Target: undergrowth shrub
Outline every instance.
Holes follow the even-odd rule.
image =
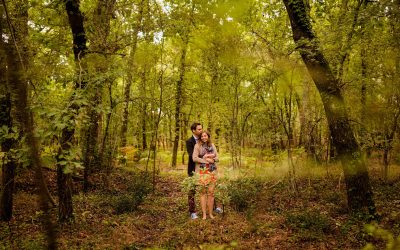
[[[308,241],[317,240],[323,238],[325,233],[328,233],[331,229],[331,224],[328,218],[324,215],[318,212],[314,211],[309,211],[305,210],[307,211],[303,211],[291,214],[287,214],[286,219],[286,223],[297,232],[298,237],[302,240]]]
[[[127,193],[122,194],[114,197],[112,204],[114,208],[116,213],[119,214],[136,211],[141,203],[142,204],[145,198],[152,190],[151,181],[150,175],[145,173],[138,173],[140,174],[135,174],[130,183],[127,189]]]
[[[264,183],[259,179],[251,177],[246,177],[239,179],[235,180],[231,180],[226,178],[218,178],[215,189],[215,196],[216,200],[224,206],[229,203],[236,211],[243,212],[247,210],[252,206],[253,206],[261,189]],[[192,177],[188,177],[183,180],[181,184],[183,192],[188,192],[194,189],[197,193],[201,193],[206,186],[198,184],[200,179],[199,174],[195,173]]]
[[[249,177],[242,178],[235,180],[231,180],[228,184],[228,188],[230,204],[236,211],[242,212],[248,209],[253,205],[256,200],[260,190],[262,187],[262,182],[257,179]]]

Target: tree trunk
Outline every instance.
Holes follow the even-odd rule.
[[[1,146],[1,151],[5,153],[2,164],[2,179],[0,193],[0,221],[11,221],[13,210],[13,204],[14,182],[16,162],[10,155],[10,151],[15,143],[13,139],[4,139],[0,146]],[[6,45],[3,41],[3,30],[6,28],[2,26],[5,22],[3,18],[3,8],[0,9],[0,127],[6,127],[11,134],[12,123],[11,112],[11,96],[8,88],[6,74],[7,76],[6,51]]]
[[[62,130],[62,134],[60,140],[60,147],[56,158],[57,160],[57,182],[59,203],[58,212],[58,217],[61,222],[67,221],[73,218],[72,182],[71,175],[65,164],[60,164],[60,162],[65,161],[65,155],[69,154],[75,133],[75,127],[74,120],[80,108],[81,107],[73,102],[76,96],[74,92],[70,99],[70,104],[67,109],[69,110],[64,115],[69,117],[62,120],[66,120],[70,123]],[[76,79],[74,88],[75,90],[82,89],[86,86],[86,82],[82,76],[80,70],[84,65],[81,60],[85,57],[87,51],[86,42],[86,36],[83,24],[84,17],[79,8],[79,1],[75,0],[67,0],[65,3],[65,8],[68,16],[69,24],[73,37],[73,49],[76,67]]]
[[[172,167],[176,167],[177,161],[177,155],[179,140],[181,125],[180,119],[181,119],[182,97],[182,92],[186,67],[186,56],[189,39],[189,35],[185,34],[184,36],[183,34],[183,46],[181,54],[180,63],[179,74],[179,78],[176,84],[175,98],[176,102],[175,111],[175,134],[173,146],[172,163]]]
[[[98,110],[102,100],[102,93],[104,80],[99,81],[90,83],[92,84],[89,95],[89,99],[91,104],[88,108],[88,117],[89,117],[87,129],[85,134],[83,163],[84,167],[84,191],[87,192],[90,186],[89,177],[94,168],[94,166],[100,163],[98,141],[99,143],[99,122],[101,115]],[[107,41],[110,31],[110,20],[114,9],[115,1],[117,0],[99,0],[94,15],[94,23],[95,27],[93,27],[95,34],[94,33],[95,38],[93,42],[93,50],[102,53],[104,53],[101,58],[97,58],[98,60],[102,60],[102,63],[99,62],[94,66],[96,75],[106,74],[108,67],[107,61],[108,61],[107,53],[108,47]]]
[[[9,138],[4,140],[1,144],[1,151],[5,153],[2,164],[2,179],[0,195],[0,221],[10,221],[12,217],[13,209],[13,201],[14,185],[15,169],[16,165],[15,160],[11,157],[10,152],[15,142],[14,139]],[[1,71],[0,80],[0,127],[6,127],[11,134],[12,123],[11,112],[11,97],[8,89],[7,88],[6,71],[6,67],[4,54],[3,45],[2,41],[0,41],[1,45],[0,52],[0,73]]]
[[[127,139],[128,123],[129,113],[130,91],[132,85],[133,79],[133,75],[134,59],[136,51],[138,38],[138,33],[141,26],[143,14],[143,10],[144,0],[140,2],[137,20],[137,22],[134,27],[133,38],[131,50],[128,61],[127,70],[127,82],[124,91],[124,101],[122,122],[121,129],[121,147],[125,147],[127,144]]]
[[[115,80],[110,80],[108,84],[109,104],[110,111],[106,114],[106,117],[104,133],[101,143],[101,147],[99,155],[99,160],[100,158],[102,167],[105,167],[108,177],[111,170],[111,158],[109,157],[111,152],[111,145],[110,147],[111,142],[109,142],[110,128],[111,120],[115,105],[112,95],[112,89],[113,81]],[[106,178],[107,184],[108,182],[108,178]]]
[[[1,144],[1,151],[5,153],[6,155],[3,160],[2,165],[2,181],[0,197],[1,197],[0,204],[0,221],[10,221],[12,217],[13,206],[14,181],[16,164],[10,155],[10,151],[14,144],[14,139],[5,139]],[[6,92],[8,94],[0,97],[0,127],[6,126],[11,130],[11,100],[10,94]]]
[[[383,157],[383,163],[384,167],[383,176],[386,183],[388,180],[388,176],[390,160],[390,154],[393,148],[393,141],[395,134],[397,130],[398,119],[400,115],[400,110],[397,110],[393,115],[393,120],[391,120],[392,124],[387,124],[385,128],[384,137],[383,150],[384,148]],[[391,121],[390,120],[389,118],[386,122],[387,122]]]
[[[147,108],[147,104],[145,103],[142,104],[141,121],[141,127],[142,145],[142,149],[143,151],[147,149],[147,122],[146,124],[147,116],[147,111],[146,113]]]
[[[11,100],[16,112],[16,120],[19,124],[22,132],[25,136],[26,143],[28,147],[28,155],[32,163],[35,174],[35,178],[38,188],[38,194],[41,208],[43,212],[42,220],[47,233],[48,249],[55,249],[57,247],[55,226],[52,219],[52,215],[50,210],[50,206],[55,204],[48,190],[45,178],[42,172],[43,165],[40,157],[39,144],[35,136],[33,116],[28,103],[28,79],[26,74],[27,70],[26,62],[29,57],[26,40],[28,35],[28,5],[27,1],[17,1],[12,3],[12,15],[8,16],[8,13],[6,12],[9,23],[13,20],[13,29],[8,29],[11,31],[12,43],[7,49],[7,60],[9,87],[12,96]],[[3,6],[6,11],[7,9],[5,2],[3,0]]]
[[[368,2],[363,0],[358,0],[358,3],[354,10],[353,22],[352,23],[351,29],[347,34],[345,42],[343,43],[339,52],[339,62],[338,66],[337,79],[342,82],[343,73],[344,69],[344,64],[350,53],[350,51],[352,44],[352,39],[356,29],[357,23],[358,25],[358,20],[360,9],[362,5],[367,3]],[[348,12],[347,7],[347,0],[345,0],[344,2],[343,0],[342,18],[339,19],[339,22],[342,22],[344,19],[345,14],[343,14]],[[340,27],[339,25],[336,27]]]
[[[362,76],[361,83],[361,95],[360,99],[361,103],[361,116],[362,130],[365,130],[365,123],[364,125],[367,110],[366,109],[366,101],[367,87],[367,83],[366,79],[367,75],[367,71],[366,56],[366,51],[364,47],[363,49],[362,47],[360,56],[361,58],[361,78]]]
[[[389,147],[385,147],[384,149],[383,156],[383,161],[384,169],[383,173],[384,181],[386,182],[388,181],[389,169],[389,155],[390,149]]]
[[[317,39],[313,32],[312,26],[303,1],[301,0],[284,0],[289,17],[293,33],[293,37],[303,60],[321,96],[327,118],[330,131],[333,139],[333,143],[341,160],[346,184],[348,205],[351,211],[360,211],[365,212],[368,210],[370,214],[375,214],[375,205],[372,197],[372,193],[366,164],[361,156],[361,152],[350,125],[343,97],[340,90],[338,81],[334,76],[319,46]]]
[[[92,102],[94,106],[89,108],[89,113],[88,115],[89,119],[88,123],[88,127],[85,133],[84,144],[83,156],[84,176],[84,185],[83,183],[84,192],[87,192],[89,190],[91,183],[90,185],[89,177],[96,163],[98,163],[98,147],[97,145],[99,121],[100,116],[96,109],[100,103],[100,89],[96,88],[92,98]]]

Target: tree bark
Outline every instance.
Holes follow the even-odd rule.
[[[384,167],[383,176],[386,183],[388,180],[389,171],[390,157],[389,157],[391,152],[393,148],[393,142],[394,136],[397,130],[399,115],[400,117],[400,110],[396,110],[395,114],[394,112],[392,119],[394,120],[389,119],[385,122],[391,122],[390,124],[386,124],[385,127],[384,132],[383,153],[383,163]]]
[[[60,163],[65,160],[65,155],[69,154],[72,145],[75,132],[75,123],[74,125],[75,118],[80,108],[80,106],[73,102],[76,96],[74,92],[70,99],[70,103],[65,114],[68,118],[62,119],[68,121],[68,125],[62,130],[60,141],[60,147],[56,158],[57,160],[57,183],[59,203],[58,212],[59,221],[64,222],[73,218],[73,206],[72,191],[73,187],[71,174],[66,165]],[[68,16],[69,25],[73,36],[73,49],[76,68],[76,79],[74,87],[75,91],[82,89],[86,86],[86,82],[80,71],[84,65],[83,60],[87,52],[86,40],[86,35],[83,23],[84,16],[80,10],[80,5],[78,0],[67,0],[65,3],[65,9]]]
[[[84,191],[87,192],[90,186],[89,177],[90,174],[93,170],[95,165],[100,164],[98,141],[99,143],[99,122],[101,115],[97,110],[101,103],[102,99],[102,92],[104,80],[101,80],[97,82],[92,82],[89,95],[90,104],[88,108],[88,125],[85,134],[84,145],[84,159],[83,163],[84,167]],[[105,74],[108,69],[108,63],[107,65],[108,58],[107,56],[108,44],[107,40],[110,32],[110,22],[116,0],[99,0],[95,11],[94,16],[93,29],[95,33],[92,47],[94,51],[105,52],[102,63],[97,63],[95,66],[95,72],[97,75],[101,74]]]
[[[137,22],[134,27],[133,38],[131,50],[128,61],[127,70],[127,82],[124,91],[124,97],[123,112],[121,130],[121,147],[125,147],[127,144],[127,137],[128,125],[129,111],[130,91],[133,81],[133,73],[134,61],[137,45],[138,37],[138,33],[140,29],[142,23],[143,13],[144,0],[140,2],[138,13]]]
[[[28,28],[28,1],[17,1],[12,3],[12,13],[8,15],[7,7],[4,0],[2,2],[6,13],[13,44],[7,47],[7,60],[9,87],[10,88],[12,104],[15,108],[16,114],[16,120],[25,136],[25,140],[28,147],[28,155],[32,163],[35,174],[35,178],[38,188],[38,192],[40,207],[43,212],[42,218],[47,234],[48,249],[56,249],[57,247],[55,226],[52,219],[52,215],[50,210],[50,206],[55,204],[48,190],[46,182],[42,170],[43,165],[40,157],[39,144],[35,135],[34,126],[33,115],[29,108],[28,95],[28,91],[27,62],[29,57],[27,44]]]
[[[343,73],[344,69],[344,64],[350,53],[350,51],[352,44],[352,38],[353,38],[358,20],[361,7],[367,3],[367,1],[362,0],[358,0],[357,6],[355,7],[352,25],[350,31],[347,33],[345,42],[341,45],[341,48],[339,54],[339,62],[338,66],[337,79],[342,82]],[[344,0],[342,6],[342,16],[339,20],[340,24],[344,19],[345,13],[347,13],[348,12],[347,7],[347,0]],[[337,26],[340,27],[339,25]]]
[[[345,178],[347,193],[347,200],[350,211],[355,211],[368,212],[375,215],[375,205],[372,197],[372,193],[366,164],[361,156],[361,152],[350,125],[343,97],[340,89],[338,80],[335,78],[321,50],[316,37],[313,32],[312,26],[303,1],[301,0],[283,0],[288,13],[293,33],[293,37],[302,58],[321,96],[327,118],[330,131],[333,139],[333,143],[341,160]]]
[[[12,217],[13,209],[13,202],[14,184],[15,170],[16,164],[10,153],[11,148],[13,148],[14,143],[14,139],[5,139],[1,144],[1,151],[5,153],[6,156],[4,157],[2,165],[2,177],[0,208],[0,220],[5,221],[10,221]],[[6,95],[0,97],[0,127],[6,126],[10,132],[12,125],[11,114],[11,99],[10,94],[6,92]]]
[[[147,148],[148,144],[147,139],[147,125],[148,113],[147,115],[148,104],[146,99],[142,100],[140,104],[139,104],[141,108],[140,113],[140,123],[141,147],[143,151],[144,152]],[[139,90],[140,96],[144,98],[148,97],[147,96],[146,92],[146,87],[148,83],[147,78],[147,74],[148,70],[147,69],[147,65],[144,65],[143,70],[141,73],[141,86]]]
[[[95,88],[92,98],[92,102],[93,107],[89,107],[88,118],[89,116],[88,126],[85,132],[84,143],[83,157],[84,175],[84,182],[83,186],[84,192],[88,191],[90,187],[89,177],[95,165],[98,161],[98,148],[97,144],[98,140],[98,131],[100,115],[95,108],[99,105],[101,96],[100,98],[99,88]]]
[[[13,209],[14,180],[15,174],[16,163],[9,151],[14,147],[15,140],[10,138],[0,138],[4,141],[1,142],[1,151],[5,153],[2,164],[2,178],[0,196],[0,221],[10,221],[12,217]],[[0,127],[6,127],[11,134],[12,123],[11,110],[11,96],[7,84],[7,78],[6,80],[7,71],[5,49],[6,44],[2,41],[3,27],[3,20],[0,20]],[[0,18],[4,17],[2,11],[0,13]]]
[[[1,144],[1,151],[5,153],[5,156],[2,163],[2,178],[0,196],[0,221],[10,221],[12,217],[13,207],[14,178],[15,176],[15,163],[10,154],[10,150],[13,146],[13,140],[4,138],[2,138],[3,140]],[[0,8],[0,127],[6,127],[10,132],[12,127],[11,110],[11,97],[7,85],[7,77],[6,79],[7,70],[5,48],[6,45],[3,40],[3,34],[5,20],[3,20],[3,8]]]
[[[181,126],[180,128],[181,122],[180,123],[181,118],[182,98],[182,92],[186,67],[186,56],[189,39],[189,35],[184,33],[183,38],[183,46],[181,54],[180,63],[179,74],[179,78],[176,84],[175,95],[176,104],[175,109],[175,133],[173,145],[172,163],[172,167],[176,167],[177,161],[177,156],[179,140],[180,132]]]

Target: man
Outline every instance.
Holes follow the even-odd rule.
[[[195,169],[195,162],[194,162],[192,157],[195,145],[200,138],[200,136],[203,130],[202,125],[196,122],[191,125],[192,136],[186,141],[186,147],[188,154],[189,158],[188,165],[188,175],[189,177],[193,176]],[[195,190],[193,190],[189,192],[188,197],[189,210],[190,216],[193,220],[198,218],[196,211],[195,204]],[[222,213],[222,210],[219,206],[215,208],[216,213]]]
[[[189,177],[193,176],[193,174],[195,170],[195,163],[192,158],[194,147],[198,140],[202,132],[202,125],[196,122],[191,125],[192,136],[186,141],[186,147],[188,154],[189,158],[188,165],[188,175]],[[193,190],[189,192],[188,197],[189,211],[191,219],[196,219],[198,218],[195,207],[195,190]]]

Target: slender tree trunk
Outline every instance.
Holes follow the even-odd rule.
[[[147,104],[145,103],[142,104],[141,117],[141,127],[142,145],[142,150],[146,150],[147,148],[147,121],[146,123],[147,117],[147,111],[146,113],[147,108]]]
[[[184,78],[186,69],[186,56],[189,39],[189,35],[185,34],[184,36],[183,34],[183,46],[181,54],[180,63],[179,74],[179,78],[176,84],[175,97],[176,102],[175,111],[175,135],[173,145],[172,163],[172,167],[176,167],[177,161],[177,156],[179,140],[180,132],[181,127],[180,126],[182,102],[182,95],[183,95],[182,91],[184,82]]]
[[[240,82],[238,74],[239,74],[237,69],[234,70],[233,89],[233,95],[232,114],[230,124],[231,133],[229,133],[229,142],[231,154],[231,159],[233,168],[237,168],[240,167],[239,153],[240,141],[240,129],[238,123],[239,109],[240,103],[239,97],[240,93],[239,86]]]
[[[104,130],[104,134],[101,143],[101,149],[99,155],[99,159],[101,159],[101,163],[106,169],[108,174],[111,169],[110,167],[111,163],[111,159],[108,157],[111,150],[111,146],[109,142],[110,128],[111,120],[115,105],[112,95],[112,89],[113,81],[115,80],[110,80],[108,84],[109,104],[110,111],[106,114],[106,122],[105,120],[106,125]],[[106,154],[106,158],[104,158],[105,156]]]
[[[59,162],[65,161],[65,156],[68,154],[72,144],[75,132],[75,123],[74,125],[75,117],[81,107],[74,102],[76,96],[74,92],[70,99],[70,103],[65,114],[66,117],[62,120],[66,120],[70,123],[62,130],[62,134],[60,140],[60,147],[56,158],[57,160],[57,182],[59,203],[58,212],[58,217],[61,222],[70,220],[73,216],[72,183],[71,174],[67,171],[67,167]],[[86,54],[87,49],[86,44],[86,37],[83,22],[84,17],[79,8],[79,1],[75,0],[67,0],[65,3],[65,8],[68,16],[69,24],[73,37],[73,49],[76,67],[77,77],[74,88],[76,91],[85,87],[86,83],[83,79],[81,69],[85,67],[82,61]]]
[[[304,4],[303,0],[283,0],[287,10],[292,28],[294,41],[297,45],[303,60],[321,96],[328,122],[334,145],[342,162],[346,185],[348,205],[351,211],[361,211],[365,212],[368,210],[371,214],[375,214],[375,205],[372,197],[373,196],[366,164],[361,156],[361,152],[350,125],[343,97],[340,89],[338,80],[335,78],[319,46],[317,39],[313,32],[311,23]]]
[[[134,26],[133,38],[131,50],[129,56],[127,68],[127,80],[126,85],[124,91],[123,115],[122,119],[121,132],[121,147],[125,147],[127,144],[127,138],[128,124],[129,112],[130,92],[133,81],[134,61],[137,45],[138,37],[138,33],[140,28],[142,24],[143,12],[143,7],[145,0],[141,0],[140,4],[136,23]]]
[[[390,149],[389,147],[385,147],[383,154],[383,159],[384,171],[383,176],[386,183],[388,181],[389,167],[389,155]]]
[[[99,160],[98,155],[98,148],[97,143],[98,135],[98,131],[100,115],[95,109],[100,103],[100,89],[96,88],[92,98],[93,103],[94,107],[90,107],[88,116],[89,118],[88,124],[89,124],[87,129],[85,133],[84,144],[84,154],[83,158],[84,174],[84,190],[86,193],[89,189],[91,184],[90,185],[89,177],[92,172],[94,167]]]
[[[124,93],[123,113],[122,115],[121,134],[121,147],[126,147],[127,143],[128,119],[129,119],[129,107],[130,95],[130,91],[132,83],[132,80],[129,80],[129,76],[128,78],[125,86]]]
[[[89,99],[91,104],[88,108],[88,117],[89,117],[87,129],[85,134],[83,163],[84,167],[84,191],[87,192],[90,186],[89,177],[95,166],[100,164],[101,160],[99,157],[99,149],[98,145],[99,139],[99,123],[101,115],[97,109],[100,105],[102,101],[102,91],[104,86],[104,79],[96,82],[92,82],[89,95]],[[108,44],[107,40],[110,32],[110,21],[116,0],[99,0],[95,11],[93,24],[94,26],[95,38],[93,42],[93,49],[102,53],[108,51]],[[101,58],[97,58],[98,60],[102,60],[102,63],[97,63],[95,67],[95,74],[105,74],[109,68],[107,63],[108,59],[106,52]]]
[[[371,153],[371,146],[367,144],[368,142],[366,124],[367,106],[366,108],[367,90],[367,73],[366,54],[366,50],[365,48],[361,48],[361,56],[360,54],[361,60],[361,98],[360,96],[361,102],[361,110],[360,121],[361,119],[360,136],[361,137],[360,144],[361,148],[366,152],[366,157],[369,157]]]
[[[339,54],[339,62],[337,76],[338,81],[342,81],[343,74],[344,68],[344,64],[350,53],[350,51],[352,44],[352,39],[354,35],[356,26],[358,23],[359,14],[361,6],[365,3],[367,2],[363,0],[358,0],[357,6],[354,10],[353,22],[352,23],[351,29],[347,34],[345,42],[342,45],[342,47]],[[347,13],[348,12],[347,8],[347,0],[343,1],[343,3],[345,3],[345,8],[343,7],[342,13]],[[344,14],[343,14],[343,18],[339,19],[340,23],[344,18]]]
[[[388,176],[390,160],[390,154],[393,148],[393,141],[398,125],[398,121],[400,114],[400,110],[397,110],[395,114],[394,113],[392,119],[392,124],[386,126],[385,131],[384,139],[383,162],[384,167],[383,176],[386,183],[388,180]]]

